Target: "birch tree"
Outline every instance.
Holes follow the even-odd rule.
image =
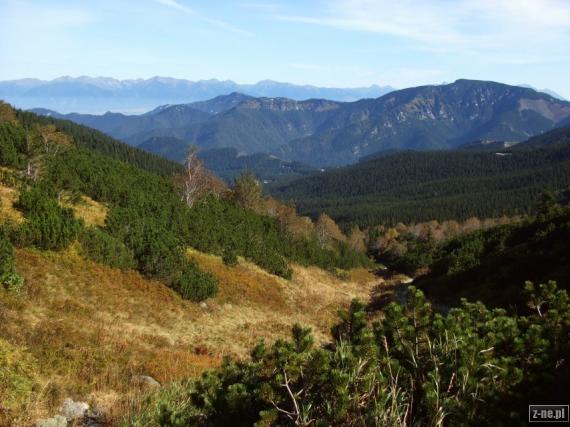
[[[206,170],[202,161],[198,158],[197,153],[198,150],[196,146],[191,146],[185,158],[184,167],[185,167],[182,186],[182,200],[190,207],[192,207],[198,198],[202,196],[206,190],[208,180]]]

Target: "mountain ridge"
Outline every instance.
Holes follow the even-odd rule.
[[[126,113],[141,113],[152,109],[161,104],[179,104],[206,100],[222,95],[238,92],[257,97],[286,97],[298,100],[314,98],[325,98],[343,101],[352,101],[366,97],[376,97],[394,90],[391,86],[372,85],[367,87],[345,88],[323,87],[265,80],[252,84],[240,84],[233,81],[212,79],[195,81],[157,76],[147,79],[134,79],[122,80],[106,77],[94,77],[84,76],[76,77],[65,76],[50,80],[26,79],[0,81],[0,97],[20,108],[28,109],[41,107],[55,110],[61,113],[69,113],[73,112],[93,114],[111,110]]]
[[[138,145],[153,140],[143,148],[181,162],[187,145],[194,144],[204,150],[234,147],[242,154],[264,153],[276,156],[286,161],[299,161],[317,168],[352,164],[358,162],[360,158],[388,151],[445,149],[456,148],[474,141],[483,140],[518,142],[563,125],[570,120],[570,103],[530,89],[493,82],[461,79],[446,85],[429,85],[395,91],[377,98],[346,102],[317,99],[298,101],[281,97],[252,97],[235,92],[197,103],[163,106],[140,116],[122,116],[116,113],[101,116],[69,115],[61,116],[96,128],[133,145]],[[172,149],[172,153],[159,145],[161,137]],[[121,118],[124,126],[117,125]]]
[[[373,100],[363,100],[352,103],[331,119],[343,125],[291,143],[291,158],[311,158],[315,163],[339,165],[354,163],[360,157],[384,150],[403,149],[433,149],[452,148],[477,139],[488,139],[520,141],[536,134],[549,130],[570,117],[570,103],[558,100],[549,95],[540,93],[533,90],[492,82],[461,79],[447,85],[428,85],[396,91]],[[334,158],[325,158],[325,154],[334,149]]]

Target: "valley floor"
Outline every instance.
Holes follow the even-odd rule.
[[[137,375],[149,375],[163,384],[197,375],[205,369],[220,364],[224,355],[243,358],[259,339],[270,341],[289,335],[290,327],[297,322],[312,328],[318,341],[328,341],[330,327],[337,321],[337,310],[356,297],[367,300],[380,279],[363,269],[350,271],[345,279],[341,279],[316,268],[294,267],[293,279],[289,281],[271,275],[242,259],[236,267],[225,266],[220,258],[190,250],[188,255],[196,259],[200,266],[216,275],[221,283],[217,297],[200,304],[185,301],[164,285],[144,278],[136,272],[117,270],[86,261],[77,254],[74,246],[64,252],[58,253],[22,249],[17,251],[17,270],[25,279],[24,295],[16,296],[0,288],[0,356],[8,361],[5,378],[0,378],[0,388],[10,384],[12,389],[1,391],[10,395],[9,405],[0,409],[0,425],[29,425],[35,420],[55,415],[66,397],[83,401],[102,409],[113,424],[133,410],[143,390],[132,382]]]

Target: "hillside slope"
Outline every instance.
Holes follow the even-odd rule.
[[[317,425],[366,426],[448,425],[453,426],[522,426],[528,424],[528,402],[558,402],[570,386],[570,367],[567,362],[570,352],[570,301],[567,291],[570,272],[567,245],[570,229],[570,209],[561,209],[545,197],[538,217],[466,234],[443,244],[432,265],[435,290],[419,278],[411,285],[401,282],[396,291],[397,302],[374,301],[377,305],[353,301],[349,310],[339,311],[339,322],[333,328],[331,342],[323,346],[302,326],[293,327],[290,340],[280,340],[271,346],[260,344],[252,348],[250,358],[236,362],[230,361],[196,379],[161,390],[144,403],[127,422],[153,427],[199,425],[275,426],[303,424],[306,419]]]
[[[133,383],[138,375],[150,375],[163,384],[200,374],[203,369],[219,365],[223,355],[244,356],[252,345],[263,338],[271,342],[280,337],[285,337],[295,321],[312,326],[319,340],[327,340],[339,306],[346,306],[353,297],[365,298],[376,279],[364,271],[354,271],[353,280],[343,281],[317,269],[295,266],[292,282],[268,274],[244,260],[234,267],[225,266],[220,258],[193,251],[188,255],[195,259],[203,269],[213,272],[220,282],[220,293],[203,308],[197,304],[186,301],[161,283],[146,279],[136,272],[122,271],[86,261],[77,254],[75,247],[61,253],[43,252],[27,249],[16,251],[16,268],[25,280],[24,297],[17,297],[0,287],[0,299],[2,318],[0,325],[0,355],[9,348],[28,364],[24,372],[13,372],[22,384],[30,382],[32,386],[6,391],[5,377],[0,377],[0,396],[12,392],[16,393],[11,407],[5,409],[0,416],[0,425],[25,426],[38,419],[54,415],[65,397],[85,401],[103,410],[109,422],[115,422],[130,411],[130,402],[145,390]]]
[[[516,145],[500,153],[462,150],[426,152],[404,152],[379,157],[351,166],[269,187],[271,193],[280,199],[294,201],[302,212],[315,217],[324,211],[337,220],[345,223],[354,221],[362,225],[373,225],[382,223],[411,222],[435,219],[465,219],[472,216],[487,217],[497,217],[506,214],[521,214],[534,205],[545,188],[560,192],[570,186],[570,128],[558,129]]]
[[[544,283],[549,280],[555,280],[560,288],[570,290],[570,258],[568,248],[568,240],[570,236],[570,208],[560,208],[553,204],[544,204],[539,215],[514,224],[500,226],[462,236],[443,244],[434,254],[429,274],[417,279],[414,284],[424,290],[429,297],[441,304],[454,307],[463,298],[482,301],[488,306],[499,307],[514,307],[521,312],[526,310],[524,286],[527,279],[536,283]]]
[[[200,272],[196,265],[185,258],[182,251],[189,246],[223,256],[231,263],[239,254],[281,277],[291,276],[290,261],[296,261],[308,265],[319,265],[330,270],[350,265],[366,265],[370,263],[363,253],[358,254],[341,239],[326,247],[320,243],[314,224],[308,218],[299,218],[292,209],[262,196],[258,183],[254,180],[246,181],[233,192],[211,178],[189,204],[181,194],[187,178],[179,174],[175,177],[168,161],[152,162],[156,157],[111,140],[93,148],[82,139],[87,129],[74,124],[68,132],[68,122],[57,121],[15,111],[5,104],[0,104],[0,165],[11,167],[10,186],[21,189],[17,204],[26,219],[22,224],[9,225],[5,233],[12,242],[20,247],[31,246],[43,249],[65,249],[76,239],[80,240],[85,252],[91,259],[124,268],[135,268],[146,276],[162,280],[185,297],[200,300],[215,294],[217,284],[211,276]],[[71,208],[86,196],[107,207],[108,211],[104,224],[91,227],[87,222],[74,219]],[[139,163],[151,170],[163,166],[158,175],[138,167]]]
[[[351,270],[351,266],[372,266],[365,254],[348,245],[346,235],[320,242],[316,227],[308,218],[297,217],[294,209],[262,196],[257,181],[245,178],[233,192],[213,181],[190,205],[183,200],[170,162],[125,145],[76,124],[19,112],[0,102],[0,401],[0,425],[30,426],[37,418],[55,414],[66,397],[85,400],[100,407],[112,422],[125,412],[140,386],[138,375],[151,375],[163,382],[181,379],[219,362],[222,353],[240,357],[258,338],[277,339],[295,320],[312,324],[324,339],[338,305],[347,303],[353,296],[365,297],[376,279],[364,269]]]

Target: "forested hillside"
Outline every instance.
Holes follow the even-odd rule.
[[[198,152],[198,155],[208,169],[215,171],[216,175],[225,180],[231,182],[238,176],[246,171],[253,173],[260,179],[268,181],[274,181],[280,178],[285,177],[290,178],[309,175],[318,171],[313,167],[309,166],[305,163],[294,161],[285,161],[275,156],[262,153],[247,155],[240,155],[238,151],[234,148],[222,148],[220,149],[207,150]]]
[[[280,199],[294,201],[302,213],[317,217],[323,211],[338,221],[344,223],[354,222],[364,226],[402,222],[407,223],[420,221],[454,219],[460,220],[475,216],[485,218],[529,213],[545,188],[560,192],[570,188],[570,128],[562,128],[540,136],[501,152],[473,152],[468,150],[425,152],[403,152],[380,157],[349,167],[330,171],[284,184],[269,187],[271,194]]]
[[[424,290],[429,297],[440,303],[454,305],[462,298],[482,301],[492,307],[515,307],[523,311],[525,307],[524,288],[525,281],[544,282],[548,280],[556,280],[561,288],[570,290],[570,253],[567,248],[570,237],[570,208],[557,206],[556,201],[551,194],[545,193],[539,206],[538,215],[517,223],[503,225],[463,235],[437,246],[423,245],[424,255],[422,260],[416,259],[416,267],[426,260],[429,265],[429,273],[417,279],[416,285]],[[409,254],[411,259],[417,256],[417,252]]]
[[[32,246],[46,250],[57,250],[69,246],[76,238],[81,242],[83,251],[88,258],[122,268],[135,268],[147,276],[156,278],[166,283],[186,298],[200,300],[215,294],[217,285],[213,277],[200,271],[194,262],[185,256],[185,248],[190,246],[203,251],[223,255],[231,263],[240,255],[251,260],[272,273],[285,277],[291,277],[290,261],[296,261],[305,265],[314,264],[330,269],[368,263],[365,255],[357,253],[342,241],[336,241],[325,247],[320,244],[312,224],[298,217],[288,209],[263,198],[255,180],[242,180],[233,192],[218,187],[204,188],[200,198],[196,197],[191,208],[185,204],[171,173],[178,169],[173,164],[119,143],[77,125],[43,118],[30,113],[15,112],[6,104],[2,104],[2,120],[0,131],[0,165],[11,168],[8,181],[19,184],[20,196],[16,206],[27,219],[21,224],[8,224],[4,231],[17,246]],[[75,217],[66,205],[80,202],[82,194],[108,206],[104,227],[88,227]],[[274,213],[271,217],[264,212],[265,204],[271,204],[273,213],[283,209],[287,214],[286,218]],[[303,224],[303,233],[291,231],[295,222]],[[143,170],[139,166],[161,173],[156,174]]]
[[[150,154],[143,150],[132,147],[120,142],[105,134],[97,130],[85,127],[68,120],[64,120],[51,117],[43,116],[32,113],[19,110],[13,110],[20,124],[26,129],[30,129],[37,125],[52,125],[56,126],[58,130],[73,138],[75,145],[79,147],[94,150],[108,156],[128,163],[140,168],[159,175],[168,176],[181,171],[180,165],[169,161],[159,156]]]

